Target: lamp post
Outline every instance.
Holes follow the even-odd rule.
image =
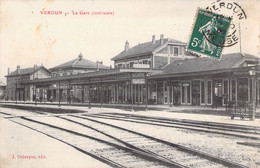
[[[256,119],[255,118],[255,114],[256,102],[256,71],[254,67],[253,68],[249,70],[249,75],[251,76],[252,82],[252,87],[251,85],[252,89],[252,92],[249,94],[252,94],[252,101],[251,99],[253,112],[252,115],[252,120]]]

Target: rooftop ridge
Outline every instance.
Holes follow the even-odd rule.
[[[132,57],[144,54],[148,54],[153,52],[161,46],[165,45],[167,43],[173,43],[181,45],[185,45],[187,44],[181,41],[170,38],[163,38],[163,36],[161,36],[161,39],[155,40],[153,35],[152,41],[146,41],[148,42],[139,43],[130,48],[126,50],[124,50],[112,58],[111,59],[112,61],[116,60],[123,59],[130,57]]]

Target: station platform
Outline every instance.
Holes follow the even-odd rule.
[[[57,114],[72,113],[86,113],[90,114],[105,113],[119,113],[141,115],[153,117],[158,117],[180,119],[193,120],[210,122],[214,122],[234,124],[254,126],[260,127],[260,110],[258,107],[256,110],[256,118],[254,121],[250,121],[247,117],[245,120],[240,120],[238,117],[232,120],[231,119],[230,114],[226,113],[225,107],[211,108],[213,107],[191,106],[175,106],[171,107],[168,105],[149,105],[147,111],[144,105],[134,105],[135,111],[131,111],[131,105],[123,104],[103,104],[101,109],[100,104],[91,104],[91,108],[89,110],[88,104],[73,104],[69,105],[64,103],[63,105],[61,102],[60,107],[57,102],[49,103],[39,103],[38,102],[36,106],[33,102],[17,102],[17,103],[9,101],[8,102],[4,101],[5,102],[0,102],[0,107],[5,107],[22,109],[27,110],[40,110]]]

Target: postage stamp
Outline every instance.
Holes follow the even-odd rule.
[[[223,49],[228,31],[231,22],[231,18],[221,15],[209,12],[205,10],[201,9],[199,9],[197,13],[197,14],[192,32],[189,42],[187,46],[187,50],[193,52],[200,54],[209,56],[216,59],[220,59]]]

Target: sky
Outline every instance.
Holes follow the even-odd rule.
[[[41,65],[50,68],[65,62],[76,58],[81,52],[83,57],[92,61],[101,61],[108,66],[114,64],[110,59],[123,51],[125,42],[127,39],[131,47],[140,43],[151,41],[154,34],[158,40],[161,33],[166,38],[172,38],[187,43],[189,38],[198,8],[204,9],[209,5],[215,2],[211,0],[166,0],[162,1],[156,0],[127,0],[123,1],[115,0],[76,0],[78,1],[50,0],[37,1],[29,0],[0,0],[0,80],[6,83],[7,68],[9,67],[13,72],[19,64],[21,68],[33,67],[34,64]],[[244,10],[247,16],[247,19],[242,20],[240,25],[241,29],[241,42],[242,52],[248,53],[260,57],[260,0],[245,1],[235,0]],[[231,47],[224,48],[223,54],[235,52],[239,52],[240,45],[238,44]],[[44,15],[40,13],[44,11],[61,11],[63,15]],[[92,16],[91,12],[112,12],[114,15],[96,15]],[[85,13],[90,12],[91,15],[79,15],[80,10]],[[78,12],[78,15],[73,15],[71,11]],[[232,1],[224,1],[227,3]]]

